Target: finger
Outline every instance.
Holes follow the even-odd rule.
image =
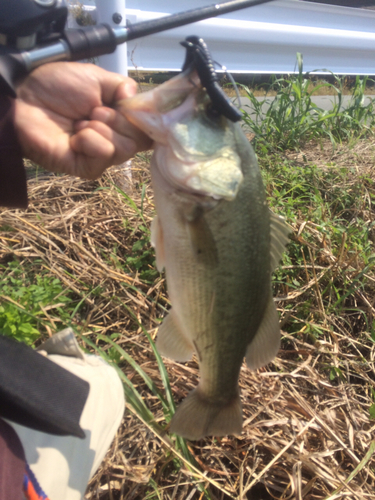
[[[74,128],[75,132],[82,130],[90,125],[90,120],[79,120],[74,123]]]
[[[35,69],[17,88],[18,97],[28,102],[54,110],[60,114],[75,119],[89,115],[91,109],[102,104],[111,105],[117,100],[117,93],[122,96],[128,97],[136,93],[137,85],[132,79],[115,73],[109,72],[95,65],[72,62],[57,62],[47,64]]]
[[[128,160],[138,152],[149,148],[149,138],[137,130],[134,134],[132,138],[118,133],[104,123],[97,121],[90,121],[86,126],[99,134],[104,138],[113,144],[114,148],[113,159],[113,164],[119,164]]]
[[[132,127],[127,119],[114,109],[102,106],[103,107],[97,107],[93,109],[90,116],[91,120],[95,120],[103,123],[113,129],[117,132],[124,135],[128,135],[128,130]]]
[[[96,67],[98,70],[97,76],[98,76],[102,91],[102,100],[103,104],[111,105],[118,100],[130,97],[137,93],[137,83],[133,79],[114,73],[106,71],[98,67]]]
[[[122,83],[117,87],[115,95],[115,102],[124,99],[134,96],[137,92],[137,83],[132,79],[128,78],[128,80]]]
[[[91,116],[92,121],[96,121],[101,122],[109,127],[120,135],[131,138],[139,145],[138,151],[150,149],[152,146],[152,140],[145,134],[131,123],[119,112],[113,109],[105,107],[97,107],[92,111]]]
[[[84,178],[91,179],[95,179],[99,177],[106,168],[114,164],[115,148],[112,142],[96,131],[91,128],[85,128],[70,138],[70,145],[75,154],[76,160],[72,168],[71,174]]]

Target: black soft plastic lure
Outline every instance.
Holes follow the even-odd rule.
[[[213,109],[218,113],[224,116],[234,122],[239,121],[242,117],[241,112],[236,108],[232,102],[226,95],[220,87],[212,59],[207,46],[203,39],[196,36],[189,36],[180,44],[187,49],[186,56],[182,70],[185,70],[193,67],[197,72],[201,82],[205,88],[211,100]]]

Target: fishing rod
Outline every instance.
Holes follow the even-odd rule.
[[[133,24],[123,27],[113,28],[107,24],[102,24],[74,29],[65,29],[68,13],[68,8],[65,0],[0,0],[1,9],[0,14],[0,92],[16,97],[15,86],[17,82],[38,66],[55,61],[75,61],[95,57],[114,52],[117,46],[125,42],[238,10],[269,2],[274,0],[232,0],[182,12],[143,22]]]

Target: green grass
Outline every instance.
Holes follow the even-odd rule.
[[[370,276],[374,274],[375,258],[373,243],[370,237],[369,227],[370,221],[362,216],[368,209],[368,192],[374,193],[374,182],[365,175],[361,176],[347,168],[343,169],[333,167],[325,169],[311,164],[300,164],[276,155],[270,155],[261,159],[265,182],[269,195],[269,203],[272,210],[283,215],[296,228],[303,222],[308,221],[300,238],[294,238],[289,245],[281,266],[274,275],[275,295],[286,295],[294,290],[298,290],[306,280],[306,274],[313,280],[314,269],[306,269],[306,262],[319,268],[314,271],[318,275],[322,267],[327,270],[320,284],[321,304],[317,302],[316,290],[312,288],[304,296],[304,302],[293,306],[295,319],[286,324],[286,330],[291,333],[299,332],[303,326],[308,325],[308,329],[315,337],[319,337],[319,329],[310,323],[320,323],[323,315],[327,318],[331,315],[344,316],[354,310],[361,311],[354,304],[353,299],[355,292],[372,293],[374,288]],[[362,322],[374,334],[365,312],[361,310]]]
[[[298,149],[310,140],[329,139],[334,147],[337,142],[347,141],[354,137],[358,138],[370,132],[375,125],[374,103],[373,98],[365,103],[365,96],[366,88],[370,81],[368,77],[361,78],[357,76],[352,91],[352,96],[349,105],[343,108],[342,103],[344,92],[345,79],[334,75],[335,83],[322,83],[312,88],[310,84],[310,73],[303,73],[303,59],[301,54],[297,54],[298,74],[293,75],[289,78],[277,78],[269,85],[268,92],[275,96],[271,101],[267,96],[262,100],[258,100],[251,89],[244,85],[239,85],[250,101],[243,109],[243,119],[247,126],[255,133],[257,149],[262,155],[273,149],[280,150]],[[320,109],[312,100],[313,95],[320,95],[324,91],[336,98],[331,111]],[[265,113],[265,105],[269,106]]]

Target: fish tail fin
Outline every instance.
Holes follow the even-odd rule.
[[[178,408],[171,422],[170,431],[180,436],[190,440],[197,440],[209,436],[240,435],[242,430],[242,410],[240,398],[238,394],[230,401],[222,404],[218,403],[213,404],[206,398],[199,387],[191,392]]]

